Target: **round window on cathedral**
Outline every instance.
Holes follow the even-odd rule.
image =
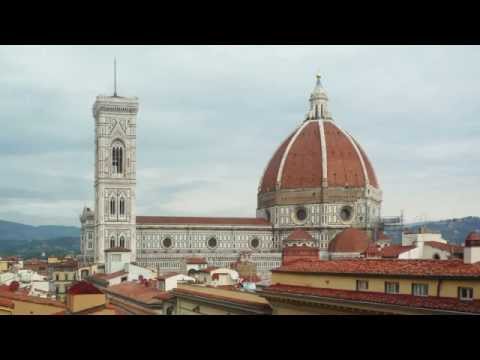
[[[217,247],[217,240],[213,237],[208,240],[208,245],[210,248],[214,248]]]
[[[343,208],[342,206],[340,213],[340,217],[342,221],[346,222],[351,220],[353,216],[353,208],[350,206],[344,206]]]
[[[253,238],[250,242],[250,246],[255,249],[259,247],[260,243],[258,238]]]
[[[302,207],[300,207],[296,209],[295,215],[297,220],[301,222],[305,221],[307,217],[307,212],[306,208]]]
[[[168,248],[170,248],[172,245],[172,241],[171,239],[167,237],[167,238],[164,239],[162,243],[163,245],[163,247]]]

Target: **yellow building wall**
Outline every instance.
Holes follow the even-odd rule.
[[[468,287],[473,288],[473,296],[475,300],[480,299],[480,281],[454,281],[450,280],[446,281],[444,280],[441,284],[441,296],[449,297],[453,297],[458,298],[458,287]]]
[[[66,309],[60,307],[44,304],[38,304],[16,300],[12,300],[15,305],[13,315],[48,315],[57,313]]]
[[[106,302],[106,298],[104,294],[80,294],[78,295],[68,295],[67,299],[67,303],[72,312],[78,312],[86,309],[93,308],[98,306],[105,305]]]
[[[4,307],[0,306],[0,315],[12,315],[13,309],[6,307]]]
[[[4,272],[8,271],[8,262],[6,261],[0,261],[0,272]]]
[[[399,282],[399,294],[412,295],[412,284],[428,284],[428,296],[437,296],[437,292],[438,280],[432,280],[419,278],[415,279],[404,279],[381,277],[341,276],[298,273],[272,273],[272,285],[277,283],[286,285],[345,290],[356,290],[356,280],[368,280],[368,291],[385,293],[385,282]],[[480,299],[480,281],[474,280],[465,281],[449,280],[443,280],[440,289],[440,297],[458,298],[458,287],[472,287],[474,290],[474,299]]]
[[[180,315],[233,315],[238,314],[228,309],[219,307],[210,306],[203,303],[198,303],[191,301],[180,299],[177,298],[177,314]],[[198,306],[199,308],[199,312],[191,311]]]

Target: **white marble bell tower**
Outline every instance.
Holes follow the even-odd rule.
[[[135,204],[136,196],[135,192],[136,180],[136,119],[138,111],[138,97],[122,97],[117,95],[116,86],[116,68],[115,70],[115,90],[113,96],[97,96],[93,109],[93,114],[95,121],[95,212],[96,262],[105,263],[105,250],[121,248],[131,250],[131,261],[135,261],[136,251],[136,217]]]

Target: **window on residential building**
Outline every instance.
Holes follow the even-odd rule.
[[[458,287],[458,296],[460,300],[473,300],[473,288],[462,287]]]
[[[412,286],[412,295],[417,296],[428,296],[428,284],[421,284],[413,283]]]
[[[59,281],[59,274],[56,274],[56,281]]]
[[[364,291],[368,290],[368,281],[366,280],[357,280],[356,283],[356,290],[359,291]]]
[[[385,293],[390,294],[398,294],[399,292],[399,283],[397,282],[385,282]]]

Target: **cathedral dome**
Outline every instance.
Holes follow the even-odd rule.
[[[368,248],[371,243],[369,236],[366,232],[355,228],[347,228],[335,236],[335,237],[330,243],[328,249],[329,253],[362,253]]]
[[[266,167],[259,186],[259,194],[262,194],[284,189],[299,189],[329,187],[364,188],[368,186],[379,189],[379,185],[372,165],[366,154],[359,144],[349,133],[342,129],[333,121],[327,108],[328,98],[318,76],[316,86],[310,97],[311,106],[305,121],[292,132],[282,143],[276,151]]]

